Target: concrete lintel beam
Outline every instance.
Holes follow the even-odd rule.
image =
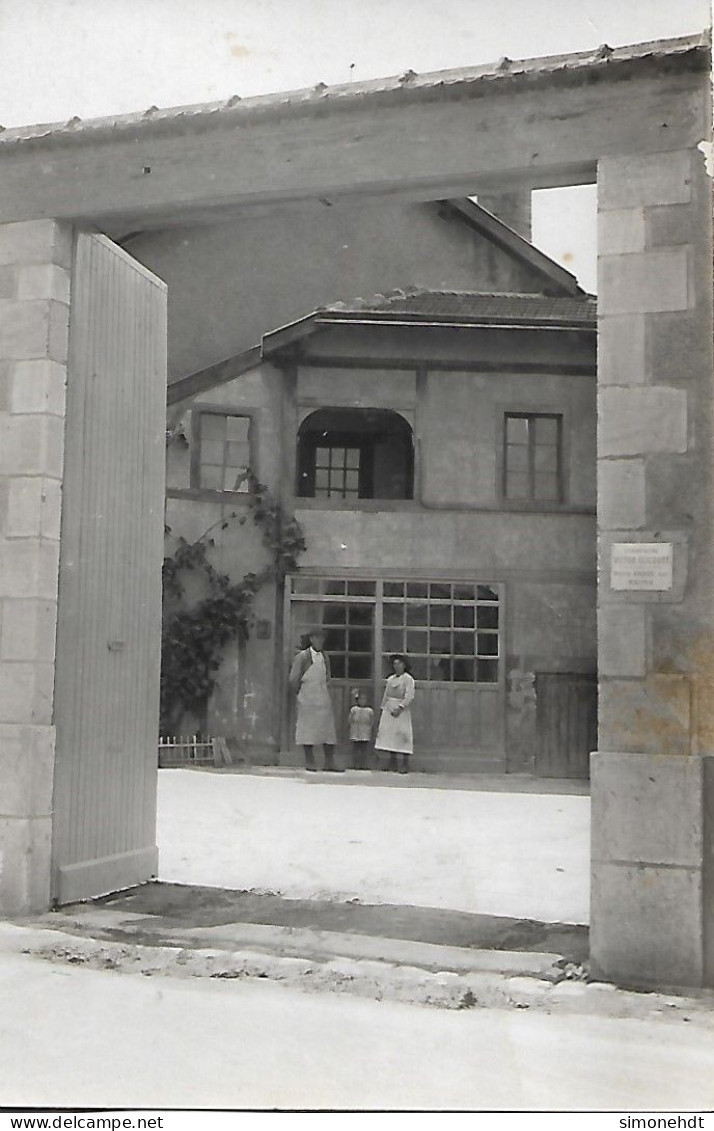
[[[111,127],[48,129],[41,134],[0,137],[1,221],[53,216],[97,223],[113,217],[139,226],[158,225],[178,207],[186,212],[277,201],[401,194],[416,189],[437,198],[511,181],[540,186],[593,178],[600,157],[694,148],[709,132],[708,75],[702,66],[666,73],[634,61],[628,67],[625,86],[614,73],[600,72],[595,82],[513,81],[476,86],[433,83],[427,90],[366,93],[364,97],[309,104],[309,99],[293,105],[287,95],[267,113],[259,105],[209,113],[177,113],[155,122],[139,118]]]

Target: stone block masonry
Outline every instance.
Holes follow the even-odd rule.
[[[24,913],[48,907],[50,892],[51,813],[55,735],[52,724],[66,381],[73,230],[69,225],[42,220],[0,226],[0,570],[0,913]]]
[[[601,460],[598,470],[598,509],[601,523],[609,529],[636,529],[644,525],[646,517],[645,473],[644,460],[638,459]]]
[[[598,435],[598,450],[601,457],[644,455],[662,452],[682,453],[687,450],[687,397],[685,391],[664,386],[648,386],[640,388],[619,388],[611,386],[602,390],[599,398]]]
[[[714,578],[712,385],[711,185],[700,152],[685,150],[641,156],[603,158],[598,166],[599,250],[598,469],[599,611],[599,744],[592,761],[592,840],[591,957],[597,975],[647,984],[714,984],[714,860],[707,850],[714,822],[711,713],[702,709],[702,688],[714,688]],[[674,562],[670,582],[650,587],[637,580],[615,585],[609,568],[613,544],[636,547],[636,543],[664,543]]]

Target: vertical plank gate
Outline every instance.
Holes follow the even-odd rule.
[[[157,873],[156,800],[164,496],[166,361],[166,285],[104,236],[81,232],[77,240],[72,288],[58,616],[55,700],[56,747],[53,836],[53,900],[59,904],[87,898],[146,880]]]
[[[597,678],[593,675],[574,673],[536,673],[536,774],[540,777],[589,779],[589,754],[597,748]]]

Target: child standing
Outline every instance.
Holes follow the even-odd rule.
[[[351,709],[349,715],[349,735],[352,743],[353,769],[368,769],[369,751],[373,725],[374,713],[372,708],[368,704],[366,695],[363,690],[356,693],[356,703]]]

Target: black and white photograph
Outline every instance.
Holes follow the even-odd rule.
[[[597,1128],[714,1127],[714,455],[712,7],[702,0],[0,0],[0,1122],[5,1127],[223,1127],[239,1113],[483,1113],[499,1128],[540,1113],[597,1113]]]

